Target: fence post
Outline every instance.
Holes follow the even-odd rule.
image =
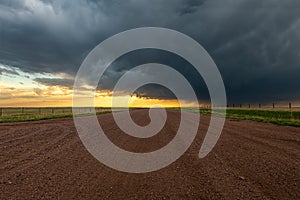
[[[289,107],[291,116],[291,120],[293,118],[292,107],[291,103],[289,103]]]
[[[233,104],[233,109],[235,106],[235,104]]]
[[[275,104],[273,102],[273,110],[275,108]]]
[[[242,108],[242,104],[240,104],[240,108]]]
[[[251,104],[247,105],[250,107],[248,108],[251,108]]]
[[[261,104],[259,104],[259,108],[261,108]]]

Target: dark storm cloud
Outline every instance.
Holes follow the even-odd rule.
[[[18,75],[20,74],[16,71],[12,69],[10,69],[0,68],[0,75],[4,74],[13,75]]]
[[[59,86],[66,87],[71,89],[73,87],[74,81],[74,80],[69,79],[53,78],[35,78],[34,81],[36,81],[38,83],[48,86]]]
[[[191,84],[198,95],[199,100],[204,100],[208,98],[207,89],[204,82],[201,77],[193,66],[189,62],[177,55],[166,51],[153,49],[144,49],[130,52],[120,57],[116,60],[112,64],[109,69],[105,72],[103,76],[100,80],[99,89],[111,89],[118,80],[122,76],[130,69],[137,66],[147,63],[158,63],[170,66],[180,72]],[[162,99],[175,98],[174,94],[163,87],[160,87],[156,84],[148,84],[143,87],[139,88],[136,93],[140,96],[145,97],[150,96],[156,98]],[[151,74],[160,73],[159,69],[153,67],[153,71],[147,72],[141,71],[136,73],[135,77],[131,77],[131,81],[136,81],[132,79],[140,79],[143,74],[146,73],[151,77]],[[174,77],[166,77],[166,79],[172,80]],[[89,79],[93,79],[91,75]]]
[[[288,0],[284,1],[274,0],[201,0],[197,1],[187,0],[158,0],[154,1],[144,0],[115,1],[61,0],[2,0],[0,4],[0,63],[15,66],[26,72],[43,72],[56,73],[63,72],[74,76],[82,61],[89,51],[106,38],[121,31],[142,26],[157,26],[175,29],[184,33],[195,39],[207,49],[219,68],[223,77],[230,102],[293,100],[300,100],[300,75],[300,0]],[[106,73],[100,86],[107,89],[111,88],[116,80],[127,69],[124,65],[142,64],[150,54],[146,53],[135,58],[129,58],[121,60]],[[197,83],[198,77],[193,70],[189,71],[183,68],[199,95],[206,90],[203,82]],[[163,61],[174,57],[167,55],[163,56],[159,54],[155,57],[153,53],[152,60]],[[154,89],[144,89],[143,93],[152,96],[161,96],[161,94],[156,94]],[[168,63],[178,69],[181,61],[175,62],[169,61]]]

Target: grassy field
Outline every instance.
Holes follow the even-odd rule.
[[[5,116],[0,117],[0,123],[11,122],[18,122],[33,121],[50,119],[65,118],[69,118],[73,117],[73,114],[71,113],[67,113],[69,114],[51,114],[47,115],[43,114],[39,115],[40,114],[21,114]],[[97,115],[102,114],[109,113],[112,111],[102,111],[96,113]],[[83,116],[91,115],[88,113],[84,113],[80,115]]]
[[[258,109],[227,109],[226,117],[232,120],[249,120],[287,126],[293,126],[300,127],[300,111],[286,111]],[[50,119],[61,118],[67,118],[73,116],[71,108],[24,108],[6,108],[6,110],[1,113],[0,119],[0,123],[9,122],[17,122],[30,121]],[[200,111],[201,114],[220,116],[220,114],[218,111],[212,114],[211,109],[205,108],[201,108]],[[99,114],[108,113],[112,111],[107,108],[96,108],[96,113]],[[91,108],[81,108],[81,115],[89,115],[91,112]],[[189,111],[196,112],[199,110],[191,109],[185,109]]]
[[[293,126],[300,127],[300,112],[298,111],[293,112],[289,111],[268,110],[242,109],[227,109],[226,114],[226,118],[228,118],[234,120],[249,120],[261,122],[277,124],[278,125],[289,126]],[[209,109],[200,109],[200,113],[203,114],[211,114],[211,110]],[[218,116],[218,112],[216,112],[215,115]]]
[[[29,121],[44,120],[48,119],[65,118],[69,118],[73,116],[72,112],[72,108],[68,107],[62,108],[64,107],[58,107],[54,108],[2,108],[1,113],[0,119],[0,123],[9,122],[20,122]],[[80,115],[90,115],[92,110],[89,108],[78,108],[79,110]],[[102,114],[111,112],[111,109],[105,108],[95,108],[97,114]]]

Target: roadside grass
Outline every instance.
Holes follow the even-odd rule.
[[[260,122],[269,123],[285,126],[289,126],[300,127],[300,112],[298,111],[293,112],[287,111],[264,110],[242,109],[226,109],[226,118],[233,120],[248,120]],[[63,118],[68,118],[73,117],[73,113],[48,114],[44,114],[40,115],[35,113],[25,114],[14,114],[2,116],[0,118],[0,123],[11,122],[19,122],[32,121],[52,119]],[[222,117],[222,109],[217,109],[213,114],[211,109],[207,108],[200,108],[200,114],[216,116]],[[191,112],[199,112],[199,110],[194,108],[184,108],[184,110]],[[102,111],[96,113],[97,115],[101,114],[110,113],[113,111]],[[89,113],[84,113],[75,116],[87,116],[92,115]],[[180,108],[170,108],[178,110]],[[133,109],[139,109],[138,107]]]
[[[262,110],[240,109],[227,109],[226,112],[226,118],[233,120],[250,120],[259,122],[270,123],[285,126],[291,126],[300,127],[300,113],[299,111],[295,112],[285,111]],[[208,115],[219,116],[220,113],[216,112],[212,114],[211,109],[200,109],[200,114],[204,114]]]
[[[49,115],[41,114],[43,115],[36,114],[32,113],[34,114],[18,114],[3,116],[0,117],[0,123],[13,122],[19,122],[34,121],[52,119],[65,118],[69,118],[73,117],[73,115],[72,113],[64,114],[47,114]],[[111,113],[111,111],[103,111],[102,112],[98,112],[95,114],[99,115],[102,114]],[[87,116],[92,115],[89,113],[83,113],[75,116]]]
[[[239,121],[240,120],[248,120],[267,123],[270,123],[283,126],[289,126],[300,127],[300,112],[298,111],[289,112],[291,111],[266,110],[244,109],[227,109],[226,112],[226,118],[233,120]],[[211,109],[209,108],[200,108],[200,115],[201,114],[206,115],[210,115],[220,117],[224,116],[224,112],[223,114],[224,109],[217,109],[213,114]],[[185,108],[183,109],[187,111],[196,113],[199,112],[199,110],[195,108]],[[175,108],[173,109],[177,109],[179,108]]]

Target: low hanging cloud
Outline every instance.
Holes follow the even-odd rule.
[[[40,84],[48,86],[56,86],[65,87],[69,89],[72,89],[73,88],[74,80],[70,79],[56,78],[35,78],[34,81]]]
[[[0,68],[0,75],[5,75],[3,74],[10,75],[19,75],[19,74],[16,70],[12,69],[4,68]]]
[[[296,0],[241,0],[237,1],[227,0],[153,0],[103,1],[79,0],[1,0],[0,5],[0,63],[20,68],[23,72],[36,73],[64,73],[74,77],[81,63],[87,54],[99,43],[114,34],[133,28],[149,26],[165,27],[180,31],[192,37],[205,47],[217,64],[224,80],[228,96],[230,102],[243,102],[300,100],[300,66],[300,1]],[[115,82],[124,72],[137,64],[142,64],[152,60],[164,62],[177,69],[181,70],[190,80],[197,94],[206,98],[206,88],[200,76],[195,74],[186,63],[166,54],[145,52],[132,57],[122,58],[111,67],[100,82],[99,88],[112,89]],[[47,85],[59,85],[72,88],[72,80],[36,79],[39,83]],[[140,92],[150,97],[162,96],[157,93],[157,86],[148,86]],[[167,91],[166,97],[174,98]]]

